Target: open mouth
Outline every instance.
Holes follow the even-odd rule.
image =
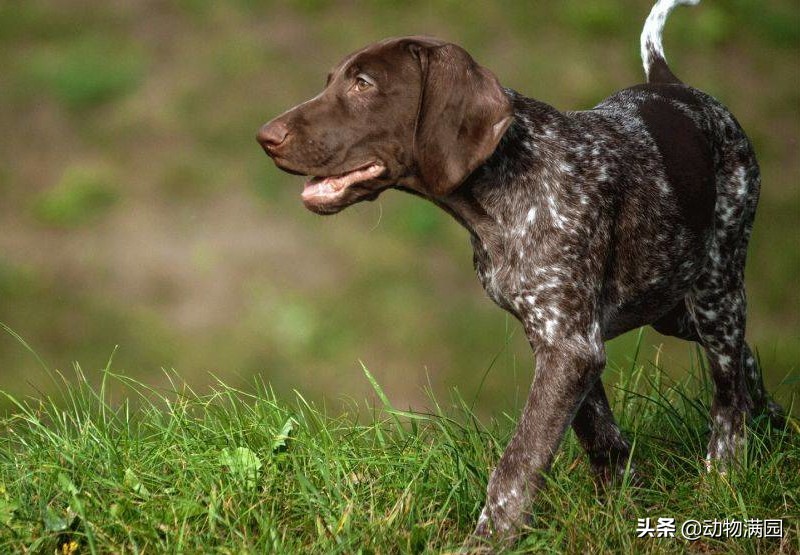
[[[321,177],[314,177],[306,182],[302,194],[303,201],[323,201],[333,199],[340,196],[346,188],[354,184],[378,177],[385,171],[385,167],[379,163],[373,162],[340,175]]]

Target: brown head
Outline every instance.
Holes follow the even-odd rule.
[[[406,37],[386,40],[371,45],[347,57],[329,74],[326,86],[318,96],[291,109],[261,127],[256,138],[278,167],[288,172],[312,177],[305,185],[302,197],[307,208],[319,214],[333,214],[361,200],[374,200],[384,189],[401,186],[433,199],[444,197],[456,188],[492,154],[512,119],[511,103],[492,73],[479,65],[459,46],[424,37]]]

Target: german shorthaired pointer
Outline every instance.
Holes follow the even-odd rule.
[[[477,537],[511,538],[525,522],[528,503],[538,488],[570,423],[598,476],[606,481],[623,472],[631,449],[614,420],[600,377],[606,361],[604,341],[647,323],[662,333],[697,342],[705,348],[715,388],[707,466],[724,468],[742,448],[744,425],[752,413],[767,413],[779,426],[783,410],[766,395],[759,367],[745,340],[744,262],[759,192],[759,169],[750,141],[729,111],[712,97],[681,82],[667,67],[660,38],[666,16],[676,4],[696,4],[699,0],[659,0],[648,17],[642,36],[642,53],[647,83],[622,90],[588,111],[563,112],[501,86],[495,76],[456,45],[425,37],[394,38],[375,43],[345,58],[330,74],[323,92],[262,126],[257,139],[281,170],[310,176],[301,195],[306,208],[320,214],[332,214],[393,187],[419,196],[443,208],[470,232],[477,275],[491,299],[521,322],[536,356],[537,373],[517,428],[490,479],[486,501],[475,531]]]

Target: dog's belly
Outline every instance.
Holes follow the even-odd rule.
[[[604,283],[601,299],[602,329],[604,339],[610,339],[632,329],[652,323],[681,301],[690,290],[705,267],[711,233],[707,232],[698,236],[692,229],[677,225],[665,232],[644,234],[645,230],[623,237],[615,247],[608,275]],[[647,222],[644,226],[660,225],[658,222]]]

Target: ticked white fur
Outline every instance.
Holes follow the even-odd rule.
[[[642,32],[640,44],[642,60],[645,74],[649,75],[651,61],[648,51],[651,50],[658,54],[662,59],[666,60],[662,43],[662,34],[667,17],[672,10],[678,5],[695,5],[699,4],[700,0],[659,0],[653,7],[646,21]]]

